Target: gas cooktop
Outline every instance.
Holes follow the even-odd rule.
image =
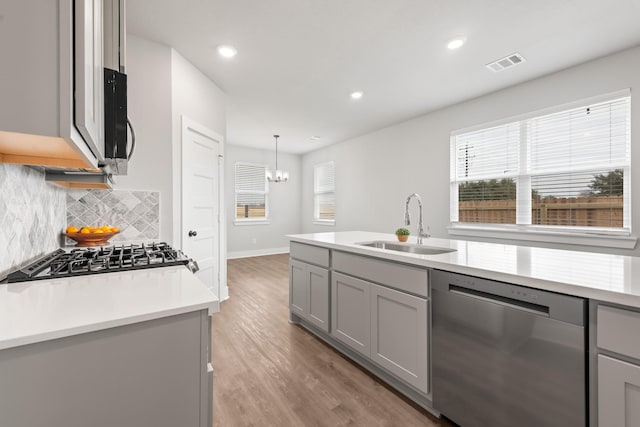
[[[9,274],[3,282],[10,283],[94,274],[159,267],[178,265],[187,265],[193,272],[197,271],[197,264],[186,256],[182,251],[174,249],[166,243],[157,243],[134,245],[125,245],[95,248],[80,248],[69,251],[58,249],[30,264]]]

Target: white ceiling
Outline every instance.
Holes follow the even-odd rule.
[[[284,151],[302,153],[356,136],[465,100],[550,73],[585,61],[640,44],[640,0],[186,0],[131,0],[127,3],[129,32],[173,46],[219,85],[228,94],[227,143],[269,149],[274,149],[273,133],[281,134],[279,148]],[[524,55],[528,62],[499,73],[489,71],[484,64],[517,51]],[[239,54],[231,60],[221,59],[216,52],[216,46],[229,43],[237,48]],[[458,51],[449,51],[445,44],[456,35],[466,35],[467,43]],[[365,92],[361,100],[352,100],[348,94],[357,89]],[[312,135],[322,136],[320,141],[310,141]]]

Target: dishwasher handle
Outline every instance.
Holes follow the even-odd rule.
[[[549,307],[542,305],[531,303],[497,295],[463,287],[451,284],[449,284],[449,292],[455,294],[476,299],[485,302],[494,303],[506,307],[542,316],[549,317]]]
[[[538,315],[584,327],[587,321],[586,312],[586,299],[558,293],[546,290],[519,285],[446,271],[433,269],[430,277],[431,289],[434,295],[439,292],[449,293],[453,291],[466,297],[484,298],[485,300],[523,310],[531,310]]]

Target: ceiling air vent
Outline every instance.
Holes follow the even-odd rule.
[[[511,67],[519,64],[525,61],[525,58],[521,54],[517,53],[513,53],[503,58],[497,60],[490,63],[486,64],[486,67],[495,72],[498,72]]]

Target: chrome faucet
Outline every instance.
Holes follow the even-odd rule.
[[[418,202],[419,208],[419,219],[417,231],[417,244],[423,244],[423,238],[429,238],[431,234],[425,233],[424,229],[423,220],[423,207],[422,200],[419,194],[415,193],[410,194],[406,199],[405,214],[405,225],[409,226],[411,222],[411,219],[409,211],[409,204],[412,198],[416,198]]]

